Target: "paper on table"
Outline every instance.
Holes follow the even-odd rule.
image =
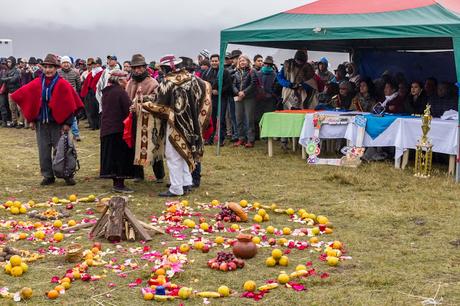
[[[443,115],[441,117],[442,120],[458,120],[458,112],[454,110],[447,110],[449,111],[445,111]]]

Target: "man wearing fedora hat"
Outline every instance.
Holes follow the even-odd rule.
[[[141,104],[145,101],[156,101],[159,83],[153,78],[152,78],[147,70],[147,64],[143,55],[141,54],[133,54],[131,61],[131,78],[128,83],[126,89],[129,97],[134,104]],[[134,163],[136,165],[134,174],[136,183],[144,180],[144,171],[143,167],[149,163],[138,155],[137,154]],[[162,158],[158,158],[152,161],[153,171],[155,175],[157,183],[162,183],[165,175],[163,162]],[[142,134],[137,132],[138,124],[141,124],[143,117],[149,115],[146,113],[138,113],[133,120],[133,129],[132,134],[138,143],[142,141],[140,134]],[[139,134],[139,139],[135,136]]]
[[[23,112],[24,116],[31,125],[32,129],[36,129],[37,142],[39,153],[39,157],[41,172],[43,179],[40,185],[49,185],[55,183],[55,178],[52,166],[52,150],[56,148],[62,132],[68,132],[73,121],[75,113],[84,106],[77,93],[68,82],[60,77],[56,70],[60,67],[59,59],[54,55],[48,54],[43,62],[44,70],[44,75],[36,79],[14,92],[11,96],[12,100],[20,106]],[[75,185],[75,181],[73,177],[67,177],[65,180],[67,185]]]

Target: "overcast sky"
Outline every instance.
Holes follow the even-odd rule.
[[[139,52],[144,54],[148,60],[154,60],[169,52],[178,55],[187,55],[194,58],[203,47],[213,52],[218,52],[220,30],[261,18],[305,4],[308,0],[137,0],[124,1],[109,0],[1,0],[0,37],[13,39],[14,55],[18,57],[26,57],[33,56],[42,57],[49,52],[77,57],[99,56],[104,57],[108,54],[115,54],[121,59],[130,58],[133,53]],[[252,48],[247,52],[254,52]]]

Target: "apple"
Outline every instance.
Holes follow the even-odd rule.
[[[204,253],[208,253],[210,250],[210,249],[209,245],[204,245],[202,249],[203,254]]]
[[[215,262],[211,264],[211,269],[218,270],[220,267],[219,263]]]
[[[276,239],[274,238],[270,238],[268,241],[269,244],[272,245],[276,245]]]
[[[74,205],[71,203],[70,203],[66,205],[66,209],[70,210],[74,208]]]
[[[218,229],[219,230],[223,230],[225,229],[225,225],[224,223],[219,221],[219,222],[216,223],[216,225]]]
[[[225,272],[228,271],[228,264],[224,262],[222,263],[221,263],[219,268],[220,270]]]
[[[2,233],[0,233],[0,241],[2,241],[6,240],[7,236],[6,234]]]
[[[206,219],[204,217],[200,217],[199,220],[200,225],[202,223],[206,223]]]
[[[229,262],[231,263],[228,263],[228,270],[231,271],[236,270],[237,268],[237,264],[233,262]]]

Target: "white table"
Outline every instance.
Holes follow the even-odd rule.
[[[421,123],[421,119],[415,118],[398,118],[383,132],[379,136],[374,139],[365,133],[363,144],[364,147],[395,147],[395,167],[400,169],[402,157],[402,168],[406,166],[408,161],[409,149],[415,149],[418,141],[422,137]],[[428,136],[433,145],[433,152],[446,154],[450,155],[449,166],[449,173],[453,174],[455,170],[455,160],[458,150],[458,135],[457,122],[454,120],[444,120],[433,118]],[[355,124],[350,123],[347,125],[325,125],[321,127],[320,134],[320,139],[334,139],[343,138],[348,140],[351,145],[355,145],[357,140],[358,128]],[[313,114],[307,114],[305,120],[299,141],[302,146],[305,146],[309,138],[313,136],[314,132],[313,119]],[[334,112],[320,114],[333,115]],[[341,113],[335,113],[337,116]]]

